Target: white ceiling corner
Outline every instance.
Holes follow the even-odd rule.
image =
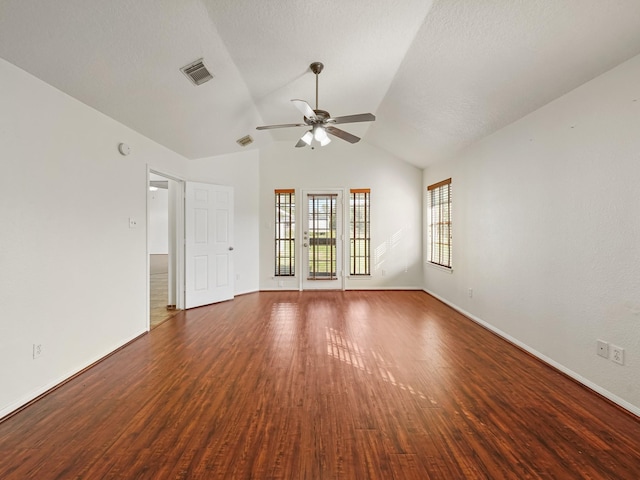
[[[344,125],[344,129],[406,161],[422,167],[447,158],[460,149],[514,121],[640,52],[640,3],[636,0],[495,0],[479,2],[468,0],[349,0],[281,0],[275,3],[246,0],[82,0],[1,0],[0,5],[0,56],[61,90],[186,157],[199,158],[242,151],[236,140],[249,133],[255,141],[248,149],[259,148],[275,140],[297,141],[305,128],[255,131],[257,124],[297,123],[302,119],[289,100],[296,97],[315,104],[315,79],[308,67],[312,61],[322,61],[326,67],[320,76],[319,107],[336,116],[369,112],[377,115],[375,123]],[[215,78],[195,88],[178,69],[201,57]]]

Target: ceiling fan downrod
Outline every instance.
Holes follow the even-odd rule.
[[[324,67],[323,63],[319,62],[315,62],[310,65],[310,67],[311,71],[315,74],[316,78],[316,103],[315,110],[319,110],[318,103],[319,105],[318,98],[318,76],[322,71]]]

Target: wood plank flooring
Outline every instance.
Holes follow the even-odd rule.
[[[177,309],[171,310],[167,309],[168,287],[168,274],[165,273],[150,274],[150,327],[151,329],[155,328],[178,313]]]
[[[551,479],[640,479],[640,421],[512,346],[422,292],[262,292],[239,297],[232,301],[182,312],[34,404],[0,424],[0,479]]]
[[[168,255],[162,254],[149,254],[150,264],[150,328],[153,329],[176,314],[177,310],[170,310],[167,308],[168,298]]]

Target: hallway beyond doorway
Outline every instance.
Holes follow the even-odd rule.
[[[150,330],[171,318],[179,311],[174,308],[169,310],[168,303],[168,255],[164,254],[149,254],[150,270]]]

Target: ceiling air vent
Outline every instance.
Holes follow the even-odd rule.
[[[247,135],[235,141],[237,142],[237,143],[243,147],[245,147],[253,142],[253,138],[249,135]]]
[[[197,86],[202,84],[212,79],[213,75],[207,69],[203,62],[203,58],[196,61],[182,68],[181,67],[181,71]]]

